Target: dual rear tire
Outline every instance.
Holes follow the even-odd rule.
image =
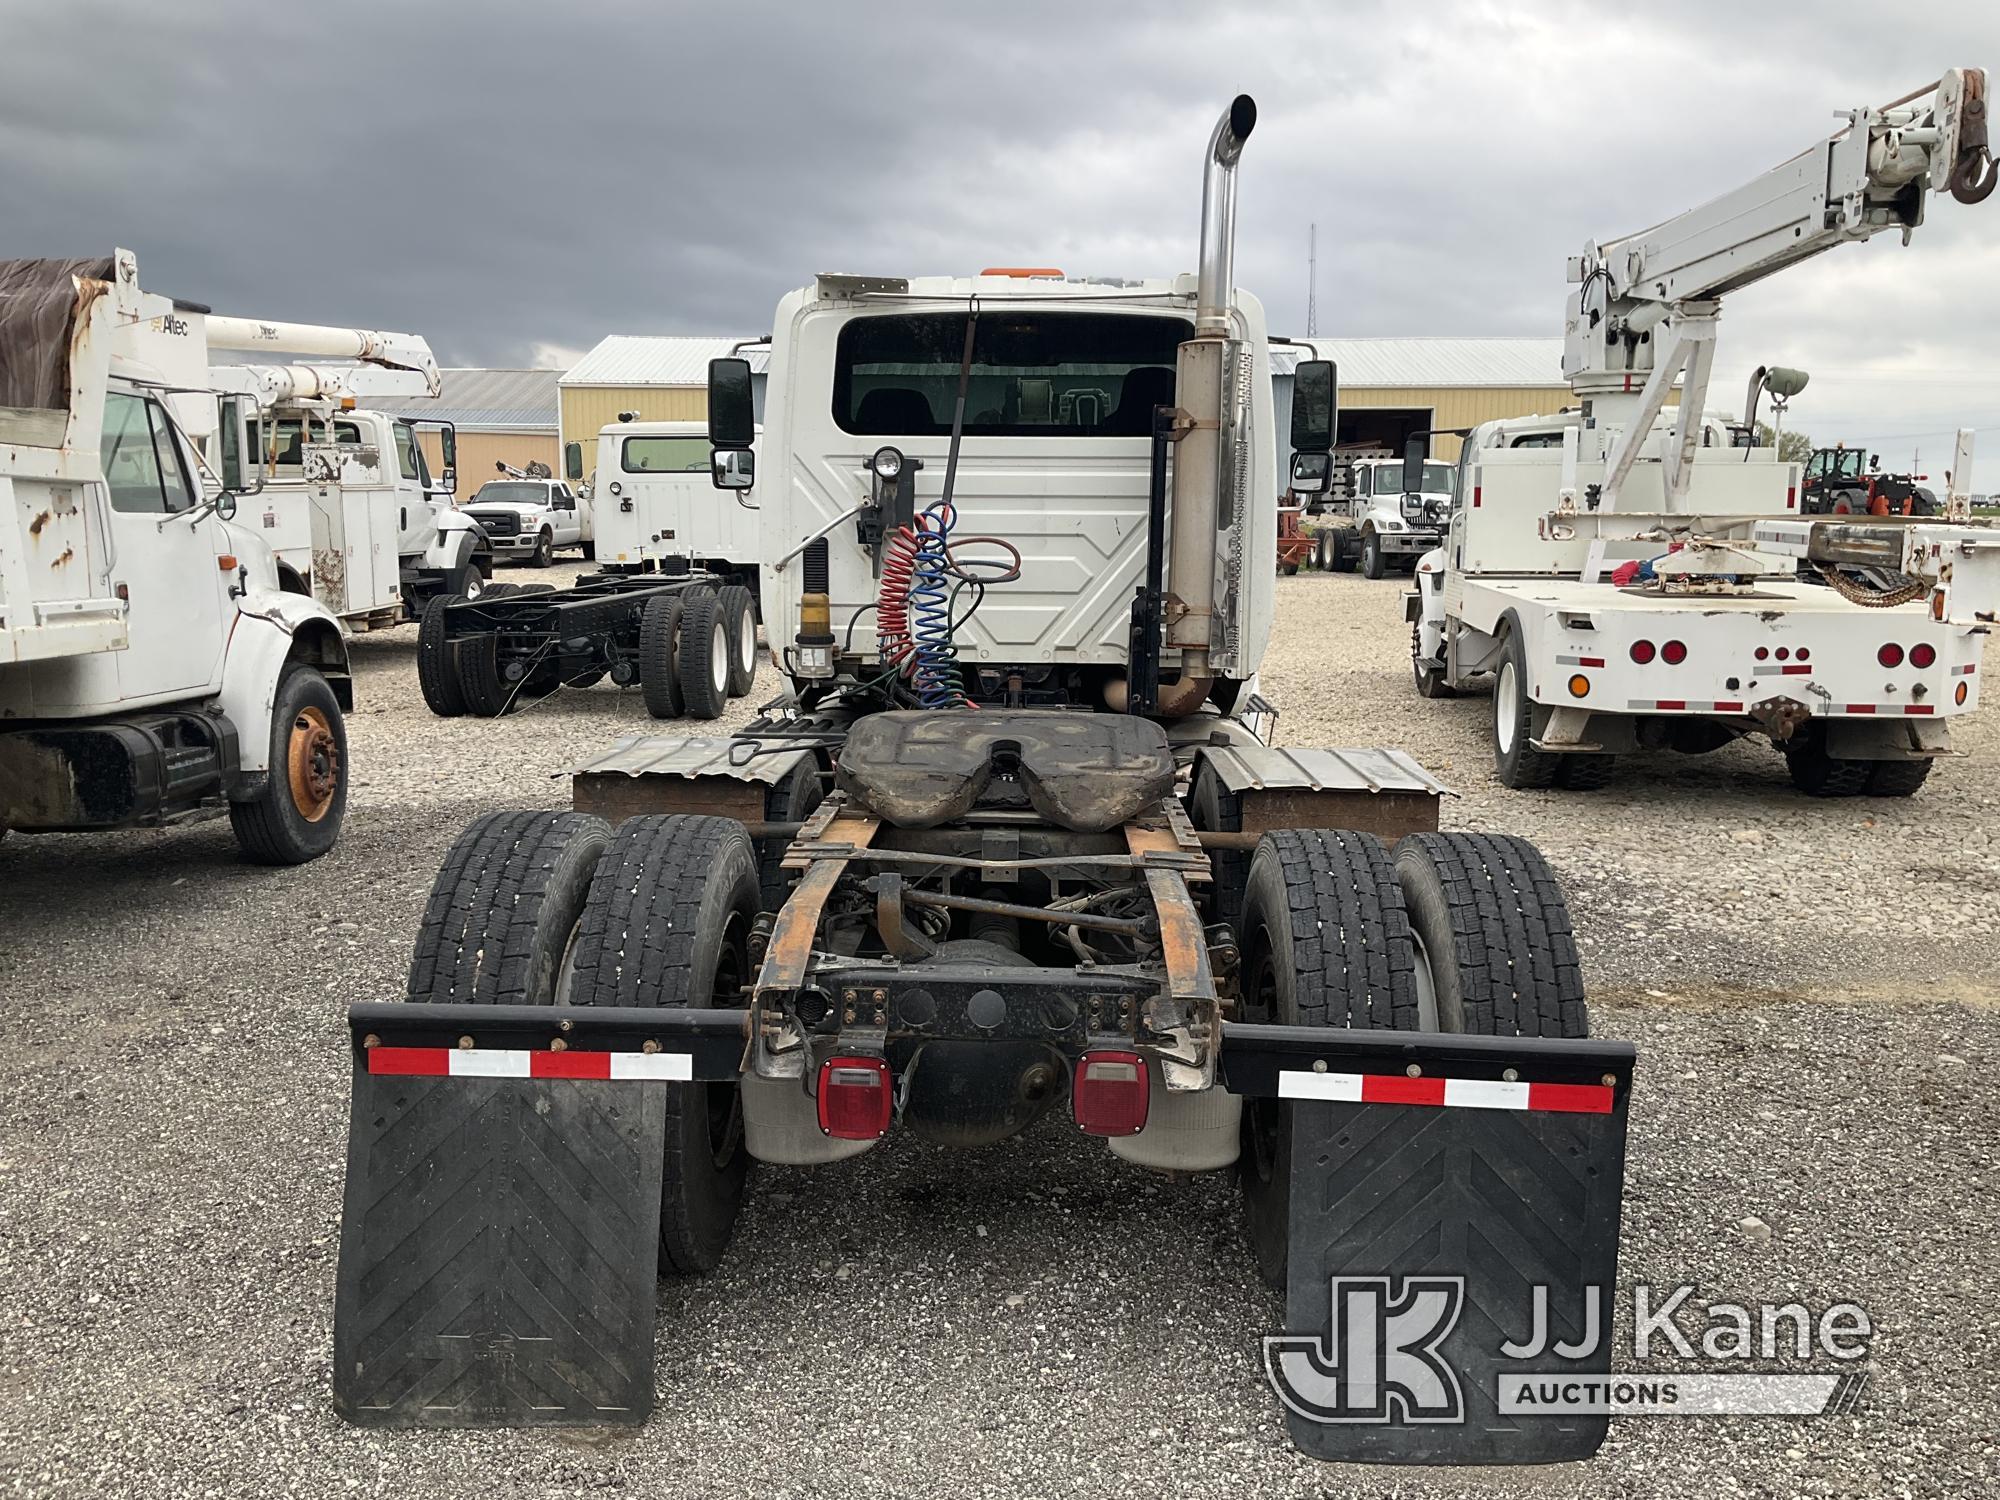
[[[430,893],[412,958],[408,990],[410,1001],[459,1004],[604,1005],[704,1008],[741,1003],[741,988],[752,979],[748,940],[759,909],[757,857],[741,824],[712,816],[661,815],[630,818],[614,830],[601,819],[571,812],[503,812],[486,815],[467,828],[447,853]],[[659,1261],[663,1273],[702,1274],[718,1265],[742,1202],[750,1163],[742,1141],[739,1090],[732,1083],[659,1083],[666,1121]]]
[[[1392,852],[1374,835],[1346,831],[1288,830],[1267,834],[1252,857],[1238,936],[1243,958],[1243,1011],[1245,1020],[1313,1027],[1535,1037],[1587,1037],[1588,1018],[1570,917],[1560,887],[1535,846],[1519,838],[1451,833],[1408,835]],[[1261,1099],[1245,1105],[1239,1170],[1249,1238],[1260,1271],[1272,1286],[1284,1285],[1290,1206],[1291,1105]]]
[[[1825,733],[1819,726],[1813,726],[1796,735],[1782,747],[1793,786],[1811,796],[1828,798],[1864,795],[1887,797],[1909,797],[1921,788],[1927,779],[1933,762],[1928,758],[1907,760],[1866,760],[1835,756],[1828,752]]]
[[[757,647],[755,606],[748,589],[731,584],[718,590],[699,588],[653,598],[646,607],[642,623],[639,653],[640,681],[647,710],[654,718],[719,718],[731,698],[746,695],[754,683]]]

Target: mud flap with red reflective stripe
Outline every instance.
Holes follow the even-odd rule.
[[[1617,1089],[1575,1082],[1539,1085],[1486,1078],[1407,1077],[1280,1073],[1278,1093],[1293,1100],[1286,1334],[1266,1340],[1266,1368],[1285,1406],[1289,1433],[1300,1451],[1329,1460],[1432,1464],[1540,1463],[1588,1458],[1604,1440],[1604,1416],[1522,1415],[1503,1410],[1503,1395],[1525,1376],[1601,1375],[1609,1369],[1611,1305],[1616,1273],[1630,1061],[1627,1048]]]
[[[643,1422],[653,1407],[656,1274],[665,1116],[662,1073],[613,1073],[607,1055],[380,1047],[382,1069],[368,1066],[368,1049],[357,1044],[335,1315],[335,1407],[351,1423],[391,1426],[517,1426]]]

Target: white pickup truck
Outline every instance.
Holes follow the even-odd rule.
[[[595,558],[593,515],[590,502],[582,499],[562,480],[536,478],[507,478],[487,482],[461,509],[476,520],[490,541],[495,559],[520,558],[537,567],[549,566],[558,547],[580,547],[585,558]]]

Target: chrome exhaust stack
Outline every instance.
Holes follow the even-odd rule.
[[[1251,96],[1239,94],[1222,114],[1211,136],[1204,171],[1197,300],[1197,337],[1227,336],[1233,281],[1237,162],[1256,122],[1257,108]]]
[[[1235,521],[1239,498],[1233,484],[1226,485],[1225,462],[1235,443],[1225,441],[1225,427],[1233,427],[1235,348],[1231,326],[1237,163],[1258,116],[1253,98],[1239,94],[1216,123],[1205,156],[1195,338],[1179,346],[1176,403],[1187,419],[1175,451],[1171,503],[1171,551],[1165,603],[1165,643],[1179,650],[1182,684],[1214,677],[1216,578],[1220,527]],[[1225,514],[1220,503],[1226,493],[1230,503]]]

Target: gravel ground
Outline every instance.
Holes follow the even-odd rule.
[[[1999,1052],[2000,737],[1988,715],[1915,800],[1814,803],[1796,796],[1769,750],[1633,760],[1597,795],[1509,793],[1491,775],[1483,699],[1425,704],[1411,692],[1397,583],[1307,575],[1283,581],[1266,687],[1292,743],[1402,745],[1460,790],[1449,825],[1526,833],[1546,847],[1572,894],[1601,1034],[1639,1043],[1622,1274],[1657,1284],[1699,1280],[1703,1296],[1864,1302],[1878,1324],[1868,1396],[1845,1420],[1623,1420],[1596,1463],[1544,1470],[1388,1471],[1324,1466],[1291,1454],[1258,1366],[1258,1338],[1280,1314],[1251,1271],[1229,1182],[1147,1179],[1052,1127],[968,1161],[904,1138],[834,1169],[762,1172],[725,1267],[702,1284],[661,1286],[657,1416],[636,1435],[376,1434],[344,1428],[328,1403],[331,1298],[346,1109],[344,1005],[398,994],[420,903],[446,843],[481,810],[565,801],[557,771],[647,724],[635,697],[602,686],[497,723],[433,720],[417,697],[413,629],[358,640],[353,796],[342,844],[317,865],[281,873],[239,865],[225,825],[94,838],[8,839],[0,858],[0,1494],[84,1496],[731,1494],[1147,1494],[1667,1496],[1991,1495],[2000,1481],[1993,1394],[2000,1373],[1993,1096],[1984,1074]]]

